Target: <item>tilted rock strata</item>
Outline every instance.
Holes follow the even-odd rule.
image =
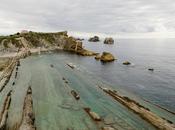
[[[27,91],[27,93],[24,101],[23,112],[22,120],[19,130],[36,130],[35,123],[35,116],[33,110],[33,105],[32,94],[32,90],[30,86]]]

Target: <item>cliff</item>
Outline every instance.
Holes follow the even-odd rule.
[[[63,50],[68,51],[74,52],[81,55],[93,55],[97,54],[93,52],[87,50],[82,47],[82,42],[75,39],[75,38],[68,36],[67,32],[65,31],[66,32],[49,33],[33,32],[31,31],[27,33],[17,33],[13,35],[5,36],[0,36],[0,51],[6,52],[4,51],[17,51],[24,48],[26,49],[30,49],[39,47],[44,48],[54,47],[58,47]]]

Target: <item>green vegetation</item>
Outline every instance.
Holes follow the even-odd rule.
[[[56,43],[57,37],[58,39],[61,35],[63,36],[67,36],[67,32],[62,32],[52,33],[48,33],[34,32],[30,31],[29,33],[19,33],[19,32],[15,34],[7,36],[0,36],[0,44],[1,46],[3,40],[3,44],[5,48],[8,48],[9,47],[9,43],[11,43],[17,47],[19,48],[22,47],[21,42],[16,38],[24,37],[28,42],[32,44],[33,47],[39,47],[43,46],[43,42],[47,42],[45,43],[49,45],[54,45],[52,44]]]

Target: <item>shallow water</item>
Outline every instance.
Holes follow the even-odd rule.
[[[93,57],[84,57],[62,52],[55,54],[51,54],[36,56],[32,56],[25,59],[21,60],[21,65],[17,79],[14,79],[15,71],[14,71],[10,81],[0,95],[0,108],[2,108],[2,104],[6,94],[12,89],[13,89],[11,106],[9,111],[8,126],[10,130],[16,125],[19,124],[22,116],[22,111],[24,99],[28,86],[31,85],[33,90],[34,111],[36,116],[36,125],[38,130],[65,130],[69,129],[82,130],[89,130],[87,129],[95,130],[99,129],[83,109],[85,107],[89,107],[104,119],[112,122],[112,126],[120,130],[154,130],[155,128],[151,125],[110,97],[106,95],[95,86],[100,85],[107,87],[112,87],[121,93],[129,96],[138,101],[153,111],[160,116],[175,122],[175,116],[163,110],[141,100],[145,99],[164,107],[172,111],[175,111],[175,80],[174,82],[175,74],[175,61],[171,59],[175,56],[174,52],[175,46],[172,39],[168,39],[164,41],[150,40],[124,40],[119,40],[113,45],[105,45],[102,43],[89,43],[85,41],[85,47],[98,52],[107,51],[112,52],[118,59],[117,61],[103,65],[100,61],[96,61]],[[81,99],[80,101],[76,101],[70,92],[72,89],[76,90],[80,95]],[[132,61],[133,65],[129,66],[123,66],[122,62],[126,60]],[[65,64],[70,62],[76,65],[76,69],[72,69]],[[150,72],[146,70],[150,67],[156,68],[154,72]],[[64,77],[68,80],[68,85],[61,79]],[[13,87],[12,84],[13,81],[17,82]],[[54,64],[53,68],[49,65]]]
[[[80,130],[97,130],[99,129],[95,123],[87,114],[83,109],[85,107],[90,107],[93,111],[97,113],[104,119],[108,121],[112,122],[112,126],[120,130],[154,130],[154,127],[126,108],[119,103],[115,101],[100,90],[100,89],[95,86],[98,85],[109,86],[100,80],[93,77],[85,72],[81,67],[78,70],[78,63],[77,65],[77,69],[72,69],[65,64],[69,62],[73,59],[66,55],[62,54],[58,54],[54,55],[45,55],[28,57],[27,59],[21,60],[21,65],[18,76],[16,80],[14,78],[14,73],[9,83],[0,95],[1,102],[5,98],[5,94],[11,89],[13,90],[12,97],[12,101],[11,106],[9,112],[8,124],[8,128],[11,129],[17,124],[19,124],[22,116],[22,110],[24,99],[28,86],[31,85],[33,90],[33,94],[34,110],[36,118],[36,125],[38,130],[65,130],[69,129]],[[80,101],[76,101],[70,92],[72,89],[76,90],[80,95],[81,98]],[[64,83],[62,79],[64,77],[68,80],[68,84]],[[14,80],[16,83],[13,87],[11,84]],[[49,67],[52,63],[55,67]]]

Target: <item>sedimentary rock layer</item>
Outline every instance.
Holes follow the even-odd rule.
[[[32,90],[30,86],[27,91],[27,93],[24,101],[23,112],[21,124],[19,130],[36,130],[35,123],[35,116],[33,110],[33,105],[32,94]]]

